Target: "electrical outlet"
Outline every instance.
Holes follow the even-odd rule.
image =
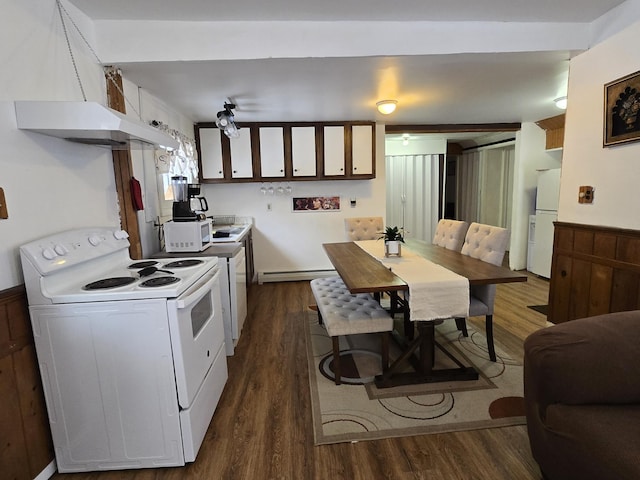
[[[594,198],[594,188],[591,186],[580,186],[579,189],[579,194],[578,199],[579,203],[592,203]]]

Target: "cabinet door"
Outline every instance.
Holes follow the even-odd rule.
[[[345,135],[343,126],[326,126],[324,130],[324,176],[330,176],[345,175]]]
[[[262,177],[285,177],[284,158],[284,129],[281,127],[262,127],[259,129],[260,141],[260,151],[261,173]]]
[[[352,127],[352,175],[369,175],[373,173],[373,126],[369,125],[357,125]]]
[[[251,141],[251,130],[248,128],[239,129],[239,137],[230,139],[231,163],[232,167],[231,178],[252,178],[253,176],[252,154]]]
[[[292,147],[292,155],[293,177],[308,176],[316,176],[316,155],[315,132],[315,127],[291,127]]]
[[[200,159],[202,167],[202,179],[220,179],[224,178],[222,149],[221,136],[221,131],[217,128],[199,128],[200,154]]]

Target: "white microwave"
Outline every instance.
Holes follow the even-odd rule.
[[[200,221],[190,221],[182,222],[168,221],[163,225],[164,229],[165,248],[166,252],[199,252],[204,250],[211,245],[212,235],[212,225],[211,220],[204,220]]]

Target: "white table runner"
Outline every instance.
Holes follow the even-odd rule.
[[[466,278],[430,261],[406,248],[402,248],[402,257],[384,257],[384,242],[380,240],[367,240],[354,242],[361,248],[389,268],[409,285],[409,299],[410,317],[412,321],[424,321],[462,317],[467,317],[469,308],[469,284]]]

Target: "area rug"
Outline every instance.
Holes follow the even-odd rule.
[[[454,321],[446,321],[436,327],[436,340],[465,365],[472,366],[479,372],[479,380],[436,383],[379,389],[373,384],[374,376],[381,373],[379,350],[379,335],[353,335],[341,338],[342,385],[335,385],[332,367],[332,353],[331,340],[322,326],[318,325],[317,314],[310,309],[306,317],[305,328],[315,445],[500,427],[525,424],[523,394],[522,366],[496,344],[497,363],[489,360],[484,336],[468,325],[469,337],[463,337],[456,328]],[[455,366],[440,349],[436,349],[435,368],[448,368]],[[391,358],[399,354],[399,348],[391,341]]]

